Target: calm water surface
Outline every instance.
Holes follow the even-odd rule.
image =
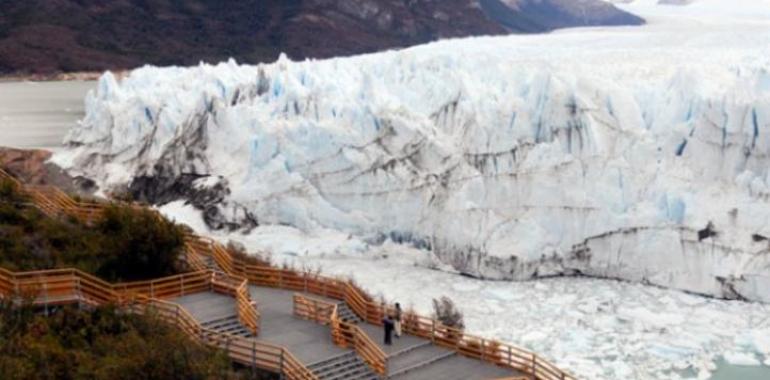
[[[770,367],[764,366],[739,366],[730,364],[721,359],[717,363],[717,369],[709,380],[770,380]]]
[[[87,92],[97,86],[95,81],[60,81],[58,82],[0,82],[0,146],[7,146],[19,148],[40,148],[54,150],[60,148],[64,134],[84,116],[84,99]]]

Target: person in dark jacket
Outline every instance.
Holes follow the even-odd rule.
[[[388,315],[383,319],[384,335],[384,344],[387,345],[392,345],[392,334],[394,327],[394,321],[392,316]]]

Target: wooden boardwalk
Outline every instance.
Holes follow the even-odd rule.
[[[225,350],[234,362],[275,372],[290,380],[458,379],[498,379],[577,380],[573,376],[533,353],[509,344],[472,335],[445,325],[435,319],[410,312],[404,313],[403,328],[406,334],[389,347],[382,344],[382,316],[392,312],[392,305],[383,305],[348,279],[332,278],[245,260],[215,241],[189,233],[186,237],[183,258],[196,271],[165,278],[133,283],[111,284],[75,269],[65,269],[16,273],[0,268],[0,299],[21,300],[32,294],[36,306],[73,303],[92,305],[115,304],[130,312],[144,313],[153,310],[162,318],[204,344]],[[0,181],[8,181],[28,199],[32,205],[51,218],[70,217],[91,225],[99,220],[110,202],[77,200],[53,187],[27,186],[0,169]],[[132,203],[133,208],[144,207]]]
[[[464,357],[451,350],[431,344],[429,340],[408,335],[393,340],[393,345],[384,345],[382,327],[363,322],[358,325],[388,355],[389,361],[388,368],[389,378],[401,380],[430,380],[435,379],[458,380],[477,380],[518,377],[525,374],[484,362]],[[260,333],[256,340],[288,348],[304,365],[311,367],[316,363],[327,361],[354,351],[336,346],[332,339],[329,327],[297,317],[293,312],[293,297],[297,292],[281,289],[253,286],[249,286],[250,297],[257,302],[261,318]],[[235,302],[230,296],[212,292],[201,292],[168,300],[180,305],[203,324],[235,316]],[[302,293],[309,297],[335,303],[339,301],[314,295]]]
[[[329,328],[294,316],[292,299],[294,292],[288,290],[250,286],[250,296],[257,301],[261,316],[261,332],[259,338],[274,344],[288,348],[303,364],[309,365],[353,350],[340,348],[334,344],[331,338]]]

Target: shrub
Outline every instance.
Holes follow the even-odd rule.
[[[139,209],[128,206],[113,205],[105,209],[103,216],[95,228],[103,235],[102,253],[105,257],[105,261],[96,273],[105,278],[115,280],[139,280],[156,278],[174,274],[188,269],[180,259],[184,245],[184,230],[174,223],[147,209]]]
[[[449,327],[461,330],[465,328],[464,319],[462,312],[456,307],[454,302],[450,298],[443,296],[439,299],[433,299],[434,317],[436,319],[446,326]]]
[[[0,200],[11,203],[23,201],[25,199],[24,195],[20,192],[15,183],[8,179],[2,178],[0,181]]]
[[[103,307],[90,311],[83,311],[73,307],[66,307],[54,310],[48,317],[35,313],[31,307],[15,307],[6,303],[0,306],[0,378],[5,379],[227,379],[242,378],[231,366],[229,360],[224,352],[207,348],[192,340],[175,328],[150,314],[142,316],[122,313],[111,307]]]
[[[99,276],[109,281],[127,281],[148,279],[176,274],[188,270],[186,264],[180,260],[184,242],[184,235],[180,227],[151,211],[122,206],[114,206],[105,210],[104,217],[94,226],[87,226],[72,218],[51,219],[43,215],[36,209],[6,202],[0,202],[0,266],[12,270],[37,270],[73,267]]]

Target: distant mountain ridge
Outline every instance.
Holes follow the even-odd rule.
[[[481,5],[490,18],[515,32],[539,32],[573,26],[628,25],[637,25],[645,21],[634,15],[619,10],[612,4],[605,1],[583,0],[480,0]]]
[[[204,61],[218,61],[233,57],[242,62],[274,61],[282,51],[295,59],[351,55],[414,45],[442,38],[518,33],[542,32],[569,26],[636,24],[643,23],[642,19],[624,12],[601,0],[418,0],[233,0],[225,3],[213,0],[97,0],[85,2],[77,0],[9,0],[0,14],[0,73],[48,73],[130,68],[147,63],[158,65],[189,65]]]

